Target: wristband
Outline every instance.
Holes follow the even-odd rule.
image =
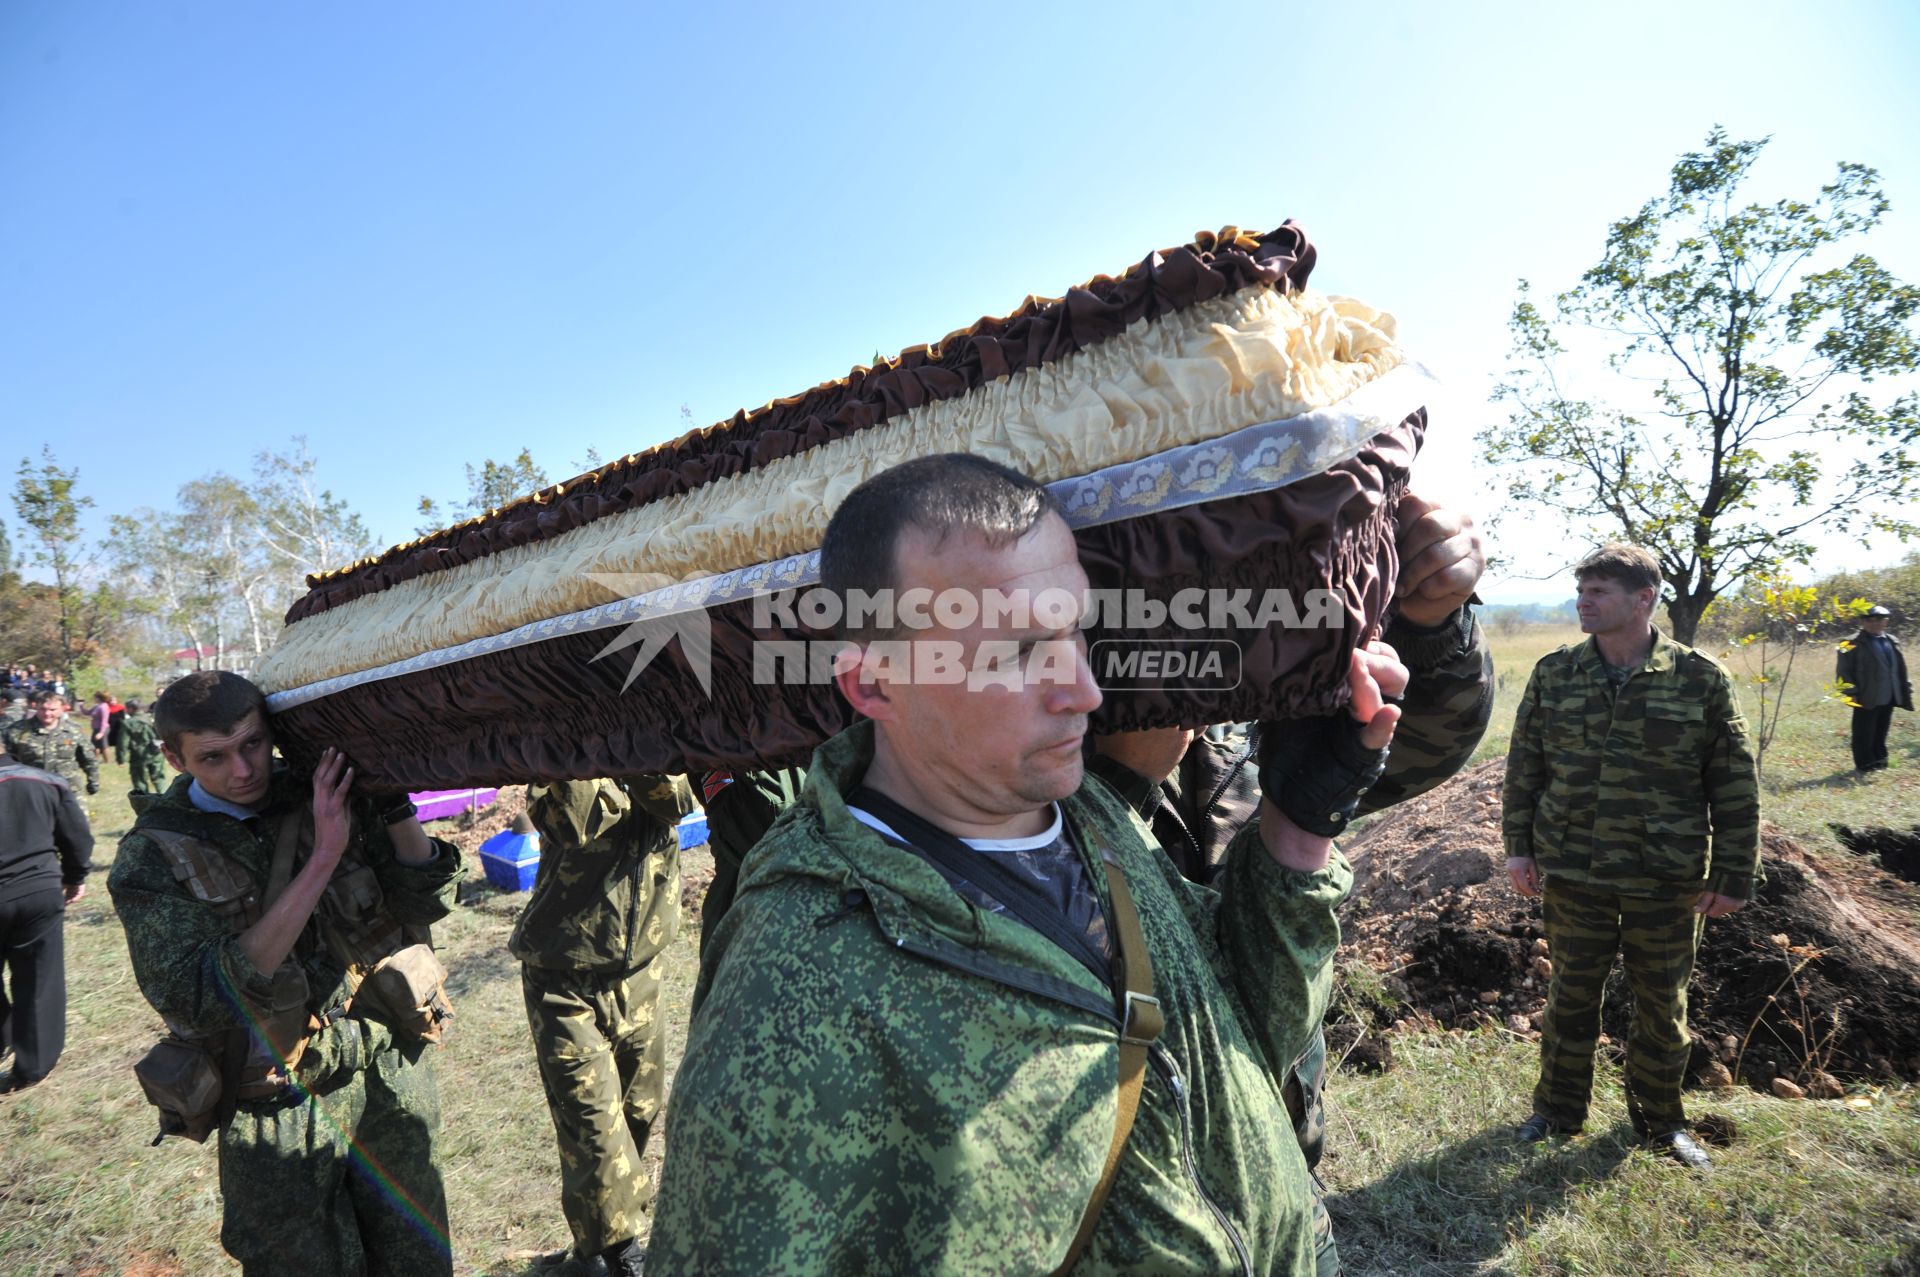
[[[1266,723],[1260,725],[1259,777],[1263,795],[1304,832],[1331,838],[1343,833],[1364,795],[1384,772],[1389,751],[1384,747],[1370,750],[1361,740],[1362,724],[1346,713],[1328,716]]]
[[[409,797],[403,796],[402,800],[379,813],[383,825],[391,826],[400,823],[417,815],[417,809]]]

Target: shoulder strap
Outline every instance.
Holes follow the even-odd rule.
[[[1102,983],[1111,986],[1114,976],[1105,955],[1099,952],[1084,934],[1069,926],[1064,917],[1026,881],[1004,867],[993,854],[976,851],[951,834],[870,787],[862,785],[845,796],[848,804],[869,812],[884,822],[915,850],[937,866],[984,891],[1014,916],[1085,966]]]
[[[1113,917],[1124,976],[1123,1017],[1119,1055],[1115,1131],[1103,1170],[1085,1210],[1079,1228],[1054,1276],[1061,1277],[1073,1268],[1089,1243],[1097,1220],[1115,1180],[1119,1162],[1137,1114],[1149,1049],[1164,1028],[1164,1016],[1154,992],[1151,960],[1130,891],[1118,862],[1101,848],[1100,859],[1112,895]]]
[[[1059,1277],[1072,1269],[1089,1245],[1096,1222],[1115,1180],[1120,1159],[1138,1112],[1149,1049],[1164,1028],[1164,1016],[1154,992],[1151,957],[1125,875],[1116,859],[1100,845],[1090,845],[1104,872],[1112,901],[1112,922],[1122,979],[1118,997],[1121,1022],[1115,1128],[1103,1169],[1066,1253],[1053,1275]],[[869,787],[861,786],[847,795],[847,802],[879,817],[929,859],[987,891],[1024,922],[1085,963],[1091,947],[1083,935],[1077,935],[1020,880],[993,860]]]

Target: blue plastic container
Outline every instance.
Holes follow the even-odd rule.
[[[492,885],[506,891],[527,891],[535,884],[540,857],[540,839],[537,832],[522,834],[509,829],[492,836],[480,848],[479,856],[486,880]]]
[[[678,826],[679,849],[684,850],[708,843],[709,839],[708,823],[705,813],[697,811],[683,817]]]

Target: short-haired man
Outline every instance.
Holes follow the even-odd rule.
[[[1737,911],[1752,897],[1759,881],[1757,771],[1731,679],[1714,660],[1668,638],[1650,624],[1661,581],[1658,563],[1642,548],[1610,543],[1576,565],[1577,611],[1587,642],[1550,653],[1537,662],[1517,714],[1505,778],[1503,820],[1509,878],[1522,895],[1540,896],[1553,971],[1541,1039],[1541,1071],[1521,1140],[1581,1130],[1588,1111],[1603,986],[1618,951],[1635,1001],[1624,1076],[1635,1133],[1649,1144],[1693,1169],[1707,1169],[1709,1157],[1687,1134],[1681,1091],[1689,1050],[1685,994],[1704,920]]]
[[[1893,709],[1913,710],[1912,691],[1904,655],[1896,638],[1888,632],[1892,617],[1890,609],[1875,604],[1862,619],[1860,630],[1838,650],[1836,666],[1837,679],[1849,685],[1849,698],[1854,704],[1851,721],[1851,750],[1855,769],[1863,773],[1887,768],[1889,759],[1887,743]]]
[[[53,773],[78,790],[83,784],[87,795],[97,794],[99,789],[99,769],[96,755],[90,744],[89,732],[68,716],[69,703],[63,694],[46,690],[31,698],[28,717],[8,730],[3,746],[17,762]]]
[[[21,765],[0,749],[0,960],[5,967],[6,987],[0,987],[0,1055],[14,1054],[13,1069],[0,1083],[0,1091],[17,1091],[36,1084],[54,1068],[64,1048],[66,998],[63,929],[65,907],[83,897],[93,841],[85,816],[66,781],[43,770]]]
[[[1114,793],[1082,771],[1088,715],[1100,704],[1079,625],[1087,582],[1072,534],[1043,487],[983,459],[953,454],[911,461],[856,488],[833,517],[822,550],[822,577],[829,589],[963,591],[1039,602],[1007,624],[991,609],[952,612],[898,644],[885,632],[857,632],[837,682],[863,720],[815,751],[803,795],[758,845],[702,965],[701,1003],[672,1099],[667,1160],[647,1268],[650,1273],[1047,1273],[1076,1262],[1084,1271],[1313,1273],[1309,1179],[1278,1088],[1324,1007],[1349,873],[1328,839],[1382,767],[1406,670],[1385,656],[1354,653],[1352,713],[1314,722],[1315,746],[1273,754],[1260,818],[1234,841],[1224,893],[1184,880]],[[917,656],[951,661],[967,678],[914,678]],[[1302,800],[1282,815],[1275,794]]]
[[[222,1244],[248,1274],[451,1274],[445,1198],[432,1147],[441,1107],[425,1041],[438,1031],[388,991],[395,973],[414,989],[429,925],[449,912],[461,865],[456,848],[426,836],[405,796],[382,803],[350,798],[353,770],[329,748],[311,777],[274,767],[272,737],[259,688],[236,674],[204,670],[173,683],[154,705],[166,759],[184,775],[145,809],[121,843],[108,880],[141,990],[179,1040],[204,1047],[226,1080],[217,1122],[223,1213]]]

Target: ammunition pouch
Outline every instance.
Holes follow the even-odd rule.
[[[308,985],[300,968],[290,960],[275,972],[267,1005],[254,1007],[253,1027],[205,1038],[190,1038],[172,1031],[133,1066],[146,1099],[159,1110],[160,1131],[154,1143],[176,1136],[203,1143],[209,1134],[230,1119],[237,1102],[273,1098],[283,1094],[317,1024],[306,1010]]]
[[[453,1013],[444,987],[448,972],[430,946],[421,942],[405,946],[384,958],[367,973],[354,998],[355,1010],[370,1013],[393,1029],[397,1040],[404,1042],[440,1042]]]
[[[158,1108],[160,1127],[155,1144],[168,1137],[181,1137],[200,1143],[230,1116],[231,1108],[222,1103],[225,1088],[221,1057],[224,1049],[223,1039],[195,1040],[169,1034],[134,1065],[135,1075],[149,1103]]]

